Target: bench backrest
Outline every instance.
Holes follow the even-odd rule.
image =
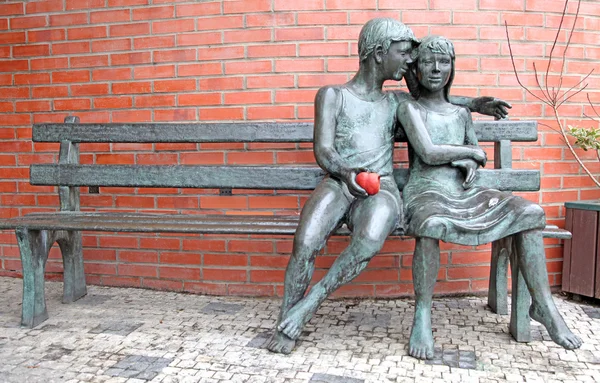
[[[196,188],[290,190],[313,190],[325,173],[316,166],[269,165],[265,166],[212,165],[87,165],[79,164],[79,143],[232,143],[236,142],[253,143],[263,142],[268,143],[311,143],[313,136],[313,123],[204,123],[94,124],[80,124],[78,117],[67,117],[64,124],[37,124],[33,126],[33,142],[60,142],[59,164],[35,164],[31,165],[30,180],[33,185],[60,185],[61,210],[78,210],[78,186],[99,186]],[[540,173],[535,170],[512,170],[511,141],[537,141],[537,121],[503,121],[475,121],[475,128],[479,142],[495,142],[494,169],[480,169],[475,183],[502,190],[521,191],[537,191],[540,187]],[[401,189],[408,178],[408,169],[395,169],[394,176]],[[398,136],[398,141],[406,140]]]

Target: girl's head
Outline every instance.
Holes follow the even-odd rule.
[[[446,38],[439,36],[428,36],[422,40],[418,48],[414,50],[416,65],[416,78],[411,81],[407,78],[407,84],[412,95],[417,99],[419,98],[423,89],[430,91],[437,91],[443,88],[444,95],[447,101],[455,73],[455,54],[453,44]]]

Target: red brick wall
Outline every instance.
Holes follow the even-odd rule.
[[[499,96],[513,103],[512,118],[536,119],[552,127],[540,127],[539,141],[513,147],[516,168],[539,169],[543,175],[541,192],[522,195],[543,205],[551,223],[563,224],[565,200],[600,198],[600,193],[581,171],[555,131],[549,110],[519,88],[511,69],[503,24],[509,22],[517,66],[527,84],[534,85],[532,64],[549,53],[562,10],[563,0],[300,0],[188,1],[182,0],[51,0],[0,2],[0,217],[8,218],[34,211],[55,211],[59,202],[55,188],[29,186],[28,165],[32,162],[55,162],[58,145],[31,143],[31,123],[60,122],[69,114],[80,116],[82,122],[150,122],[173,121],[308,120],[313,117],[312,101],[318,86],[346,82],[358,67],[356,39],[362,23],[375,16],[390,16],[407,23],[418,36],[441,33],[455,41],[458,58],[454,94]],[[87,279],[94,284],[134,286],[222,294],[281,295],[284,271],[291,245],[290,237],[150,235],[107,233],[86,233],[84,239]],[[166,213],[189,212],[236,213],[248,211],[276,214],[297,212],[306,199],[306,194],[271,195],[263,192],[235,191],[235,196],[220,197],[215,190],[189,190],[102,188],[99,195],[82,193],[83,209],[126,209]],[[314,163],[310,146],[253,144],[151,145],[82,145],[82,163],[178,163],[182,164],[261,163]],[[410,262],[414,242],[392,238],[355,283],[342,289],[342,295],[393,296],[412,293]],[[437,293],[482,291],[488,287],[489,246],[477,248],[444,245]],[[565,66],[568,87],[581,79],[600,59],[600,2],[585,0]],[[13,232],[0,232],[0,275],[19,276],[20,263]],[[561,284],[562,246],[558,240],[547,240],[547,255],[551,285]],[[347,243],[347,238],[333,238],[317,262],[316,277],[321,277]],[[563,108],[563,116],[570,122],[582,120],[583,113],[592,114],[582,94]],[[49,278],[59,279],[62,266],[57,249],[53,249],[48,266]],[[595,101],[600,101],[600,74],[590,76],[588,91]],[[596,174],[600,169],[592,154],[586,156]],[[396,161],[406,161],[405,150],[398,150]],[[560,67],[550,69],[555,76]]]

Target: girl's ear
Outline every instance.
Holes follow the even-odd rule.
[[[376,62],[376,63],[380,64],[383,60],[384,53],[383,52],[383,48],[381,45],[377,45],[373,51],[373,56]]]

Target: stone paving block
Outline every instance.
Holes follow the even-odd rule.
[[[425,363],[429,365],[444,365],[449,367],[467,369],[477,369],[476,355],[475,352],[452,349],[444,349],[436,348],[434,352],[434,358],[430,360],[426,360]]]
[[[87,295],[80,299],[74,302],[75,305],[93,306],[95,307],[103,304],[113,299],[114,295],[88,294]]]
[[[149,357],[141,355],[131,355],[126,357],[107,370],[105,374],[109,376],[124,378],[135,378],[145,380],[151,380],[155,377],[173,361],[172,359],[153,357]]]
[[[205,314],[226,315],[230,315],[238,313],[243,307],[243,305],[236,304],[232,304],[217,302],[212,302],[207,305],[203,307],[200,311]]]
[[[127,336],[136,330],[144,324],[142,323],[127,322],[115,321],[108,321],[95,327],[88,332],[94,334],[98,334],[107,333],[117,335]]]
[[[262,332],[264,333],[260,333],[253,338],[250,342],[246,344],[246,347],[257,348],[265,348],[266,346],[265,344],[267,340],[271,338],[272,334],[272,332]]]
[[[362,379],[358,379],[347,377],[327,374],[319,373],[315,373],[310,379],[309,383],[362,383],[366,382]]]
[[[591,318],[594,319],[600,319],[600,308],[589,306],[582,306],[582,310]]]
[[[352,312],[349,316],[349,322],[357,326],[363,326],[382,327],[386,328],[390,326],[391,314],[374,314],[368,313]]]

